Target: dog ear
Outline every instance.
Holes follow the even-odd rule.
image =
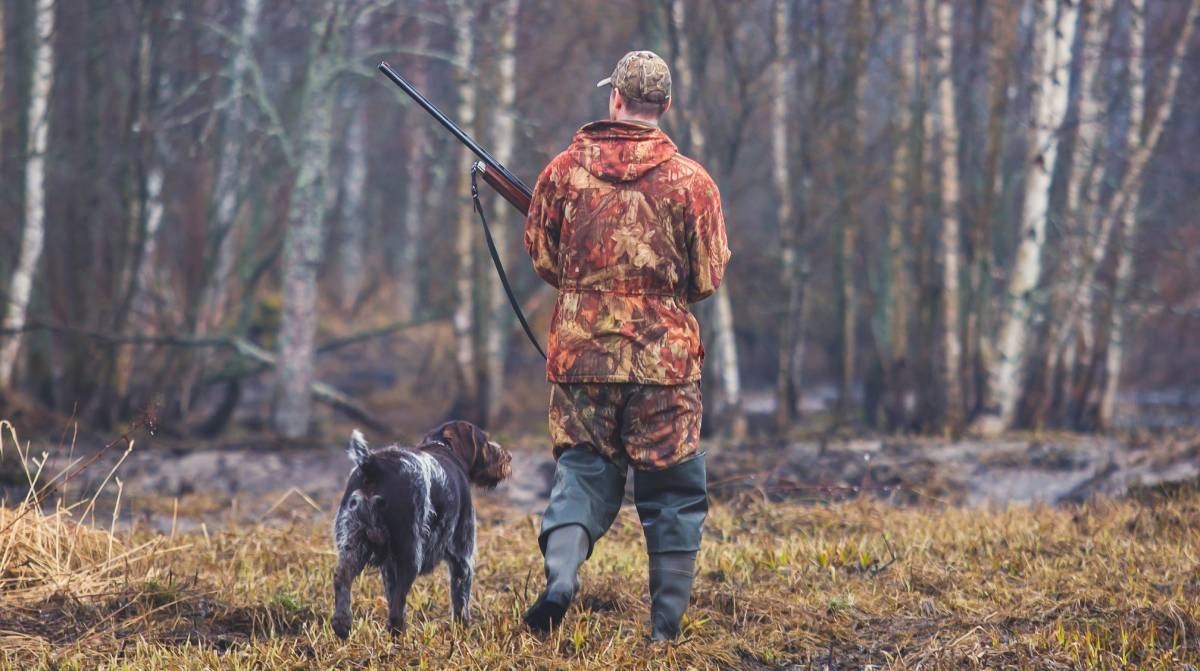
[[[346,450],[352,462],[361,469],[365,465],[370,458],[371,454],[369,448],[362,433],[358,429],[354,429],[348,444]]]

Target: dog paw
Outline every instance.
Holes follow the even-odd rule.
[[[351,626],[351,619],[349,615],[335,615],[331,620],[331,626],[336,636],[344,640],[348,638]]]

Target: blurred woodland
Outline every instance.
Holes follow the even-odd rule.
[[[108,428],[156,401],[163,431],[184,438],[264,432],[299,440],[335,419],[411,433],[452,414],[512,432],[542,431],[547,395],[541,360],[520,333],[491,268],[469,197],[467,153],[373,69],[385,58],[529,184],[580,125],[606,114],[607,92],[593,87],[628,49],[653,48],[672,64],[676,99],[663,124],[683,152],[704,162],[722,189],[733,258],[723,290],[695,308],[705,329],[707,431],[739,437],[750,431],[785,431],[818,415],[837,426],[908,432],[992,434],[1026,426],[1100,431],[1139,420],[1128,399],[1200,399],[1200,43],[1195,31],[1200,0],[610,0],[603,2],[525,0],[0,0],[0,418],[38,410]],[[544,335],[555,296],[527,267],[518,213],[489,191],[483,197],[519,296]]]

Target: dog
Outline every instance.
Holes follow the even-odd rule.
[[[337,637],[347,639],[351,626],[350,592],[352,583],[367,565],[380,567],[388,605],[388,627],[393,634],[404,630],[406,598],[416,577],[429,573],[444,560],[449,566],[452,616],[463,625],[468,622],[475,559],[476,519],[469,485],[492,489],[511,474],[511,455],[478,427],[466,421],[450,421],[428,433],[414,449],[395,445],[372,451],[359,430],[353,432],[347,448],[353,466],[335,518],[333,533],[338,555],[334,576],[334,612],[330,623]]]

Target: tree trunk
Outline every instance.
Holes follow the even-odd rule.
[[[46,169],[45,158],[49,121],[48,105],[54,77],[54,46],[55,0],[37,0],[35,24],[36,35],[33,41],[33,68],[28,115],[29,130],[26,151],[24,224],[18,261],[8,288],[8,303],[4,318],[3,327],[17,331],[6,337],[0,337],[0,390],[10,388],[22,338],[20,331],[25,325],[32,286],[43,248],[44,236]]]
[[[915,0],[908,0],[904,5],[905,23],[901,40],[900,60],[896,83],[897,87],[896,110],[894,117],[895,147],[893,151],[888,188],[887,291],[880,305],[879,322],[885,335],[880,340],[880,357],[883,361],[885,426],[890,432],[907,425],[905,405],[909,389],[907,369],[909,365],[908,338],[911,283],[905,225],[910,221],[912,198],[911,184],[913,124],[912,111],[916,56],[917,6]]]
[[[866,80],[866,66],[868,43],[866,22],[867,0],[852,0],[846,46],[846,68],[843,96],[844,119],[840,126],[842,145],[838,174],[838,187],[842,213],[836,262],[839,291],[839,392],[837,408],[838,422],[848,421],[851,410],[851,398],[856,377],[856,351],[857,299],[856,272],[854,266],[859,225],[861,189],[856,162],[863,158],[862,137],[865,112],[863,92]]]
[[[950,0],[940,0],[937,9],[937,31],[934,65],[939,116],[941,124],[940,143],[941,165],[941,230],[940,251],[942,270],[942,295],[941,299],[942,319],[942,380],[945,396],[942,427],[945,432],[955,434],[961,429],[963,420],[963,404],[961,366],[962,347],[959,317],[960,294],[959,289],[960,247],[959,219],[960,191],[958,161],[958,143],[959,137],[953,79],[952,55],[953,10]]]
[[[987,131],[981,188],[983,192],[975,218],[972,239],[973,254],[970,272],[971,307],[969,311],[967,331],[971,340],[970,347],[975,355],[969,359],[973,391],[971,415],[981,410],[986,392],[986,374],[993,361],[991,335],[992,319],[992,271],[994,259],[992,233],[998,215],[996,211],[1003,189],[1001,162],[1004,149],[1005,131],[1010,95],[1011,68],[1009,61],[1015,39],[1017,12],[1007,3],[993,4],[993,34]]]
[[[252,45],[257,35],[262,0],[244,0],[236,45],[230,72],[231,81],[229,87],[230,107],[223,122],[217,172],[213,194],[213,217],[210,230],[215,243],[212,260],[209,264],[211,276],[203,290],[197,318],[197,336],[214,330],[223,318],[228,284],[233,275],[238,237],[235,230],[246,172],[241,149],[245,137],[244,92],[252,55]]]
[[[244,0],[232,59],[229,70],[229,108],[223,119],[213,191],[211,197],[211,218],[208,229],[210,244],[205,266],[206,276],[200,290],[192,328],[194,335],[202,336],[217,330],[226,316],[229,287],[234,276],[239,237],[237,229],[238,216],[248,174],[243,157],[242,149],[246,136],[245,91],[252,58],[252,47],[257,35],[262,0]],[[179,407],[182,423],[185,427],[191,424],[191,397],[194,384],[210,361],[211,352],[194,353],[181,376]]]
[[[733,315],[727,283],[714,295],[711,328],[715,344],[710,371],[715,378],[720,392],[716,405],[719,420],[724,426],[724,433],[737,441],[745,437],[746,421],[740,395],[741,385]],[[676,88],[683,103],[681,110],[688,128],[689,145],[688,150],[691,156],[703,163],[707,163],[708,155],[705,133],[699,119],[699,78],[694,68],[691,40],[686,30],[686,3],[682,0],[673,0],[671,7],[671,19],[677,47],[674,70],[678,84]]]
[[[425,132],[408,133],[406,169],[407,182],[403,219],[403,238],[397,259],[395,277],[397,293],[396,312],[398,321],[411,321],[416,315],[419,302],[419,266],[421,255],[421,221],[428,212],[427,204],[428,166],[429,159]],[[418,62],[410,69],[411,81],[418,90],[425,90],[427,64]],[[428,30],[418,22],[414,42],[414,50],[421,54],[429,48]],[[424,111],[412,106],[405,114],[411,119],[425,116]]]
[[[1130,297],[1134,278],[1134,263],[1139,224],[1137,213],[1140,197],[1140,180],[1141,174],[1172,112],[1182,65],[1200,9],[1200,0],[1190,0],[1180,35],[1173,51],[1159,108],[1151,119],[1145,112],[1145,76],[1143,63],[1145,43],[1145,0],[1130,0],[1130,19],[1128,53],[1130,115],[1126,138],[1126,150],[1129,156],[1125,174],[1105,216],[1106,221],[1120,215],[1122,222],[1121,243],[1118,247],[1114,294],[1110,311],[1108,341],[1104,362],[1106,374],[1097,409],[1097,422],[1103,429],[1111,428],[1115,417],[1116,399],[1121,377]],[[1146,118],[1150,122],[1143,128]]]
[[[367,109],[360,103],[351,112],[346,131],[346,161],[342,182],[342,193],[340,213],[341,237],[338,244],[338,294],[342,310],[347,311],[355,307],[364,287],[366,275],[365,260],[369,224],[367,215],[366,196],[368,173],[368,128]]]
[[[332,142],[333,97],[328,89],[333,59],[341,55],[337,2],[326,1],[313,24],[308,64],[302,89],[295,141],[296,171],[290,195],[283,254],[282,305],[279,330],[278,381],[273,417],[274,429],[285,438],[296,439],[308,434],[311,423],[311,393],[315,364],[314,340],[317,323],[317,271],[321,258],[325,205],[324,183]]]
[[[1007,288],[1006,303],[996,347],[996,358],[988,373],[985,409],[972,428],[985,435],[995,435],[1012,426],[1023,382],[1031,319],[1035,300],[1034,294],[1041,272],[1049,205],[1051,180],[1058,155],[1058,132],[1069,101],[1066,74],[1069,70],[1078,6],[1073,2],[1063,4],[1058,12],[1058,0],[1036,0],[1032,72],[1036,87],[1033,97],[1032,137],[1026,162],[1025,191],[1018,246]]]
[[[1095,231],[1091,225],[1103,175],[1102,151],[1104,112],[1095,80],[1102,56],[1102,35],[1099,29],[1108,14],[1110,1],[1096,0],[1081,7],[1079,20],[1081,35],[1080,65],[1077,70],[1079,99],[1074,130],[1075,138],[1066,190],[1065,232],[1063,250],[1062,277],[1056,284],[1054,319],[1049,322],[1046,353],[1043,363],[1043,397],[1039,410],[1039,422],[1046,418],[1055,398],[1064,403],[1069,399],[1075,370],[1074,361],[1091,361],[1091,330],[1080,328],[1083,322],[1090,322],[1091,300],[1091,277],[1106,248],[1111,229]],[[1068,403],[1060,405],[1059,424],[1068,418],[1071,409]]]
[[[516,58],[519,0],[505,0],[501,6],[498,46],[497,81],[498,89],[493,121],[494,155],[501,164],[510,165],[515,144]],[[509,337],[513,322],[511,311],[501,283],[496,279],[489,284],[488,299],[488,327],[484,336],[485,373],[484,412],[486,426],[493,428],[500,415],[504,384],[504,370]],[[503,225],[512,213],[512,207],[502,198],[494,198],[491,218],[497,225],[493,227],[494,241],[502,259],[506,261],[509,244],[508,228]]]
[[[790,5],[789,0],[776,0],[774,8],[774,37],[776,53],[771,113],[772,178],[778,202],[777,219],[780,242],[780,288],[785,300],[785,308],[779,320],[778,367],[775,389],[776,402],[775,415],[776,430],[784,431],[795,417],[800,361],[795,359],[796,345],[801,329],[799,306],[800,289],[797,268],[797,225],[793,213],[792,179],[789,163],[789,142],[788,121],[790,114],[794,61],[790,50],[791,28]]]
[[[475,158],[464,148],[459,150],[454,193],[458,200],[455,234],[455,301],[454,316],[455,358],[458,368],[458,399],[455,405],[456,412],[464,417],[480,419],[479,372],[475,370],[475,231],[474,212],[467,194],[471,188],[467,167]],[[475,78],[474,73],[475,27],[475,5],[473,0],[455,0],[450,2],[450,13],[454,23],[455,84],[458,91],[457,123],[472,137],[475,133]]]
[[[459,382],[459,396],[454,408],[459,415],[482,421],[481,413],[475,337],[474,294],[474,214],[469,197],[469,175],[466,168],[474,158],[464,146],[459,149],[454,193],[459,202],[456,223],[455,250],[455,306],[452,320],[456,346],[456,359]],[[476,133],[475,119],[476,83],[473,71],[474,63],[475,14],[473,3],[463,0],[453,0],[449,5],[454,28],[454,51],[456,66],[455,81],[459,96],[456,118],[461,128],[473,137]]]

